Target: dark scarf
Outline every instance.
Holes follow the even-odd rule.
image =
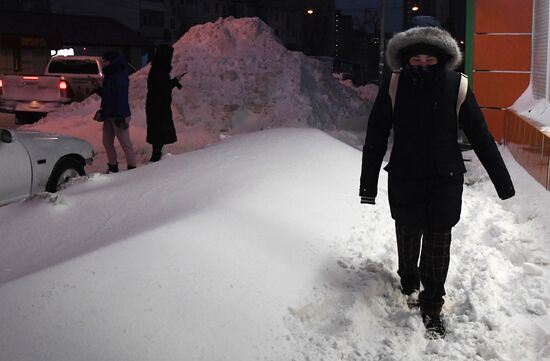
[[[438,80],[443,76],[445,67],[443,63],[439,63],[434,65],[428,66],[412,66],[406,63],[403,69],[404,73],[414,86],[419,87],[431,86]]]

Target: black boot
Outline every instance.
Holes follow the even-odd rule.
[[[161,144],[153,144],[152,149],[152,156],[151,154],[150,162],[155,162],[159,161],[162,157],[162,151],[163,145]]]
[[[131,170],[136,168],[136,166],[128,165],[127,168],[127,170]]]
[[[425,336],[428,339],[443,339],[446,335],[446,330],[442,318],[441,314],[436,314],[422,313],[422,318],[426,329]]]
[[[108,168],[107,173],[107,174],[112,173],[117,173],[119,171],[118,166],[118,162],[117,164],[113,164],[107,163]]]

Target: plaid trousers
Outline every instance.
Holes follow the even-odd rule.
[[[402,292],[409,295],[415,290],[419,290],[422,283],[423,289],[419,294],[420,305],[423,313],[436,314],[440,313],[444,300],[445,290],[444,285],[446,280],[450,258],[451,230],[421,230],[400,225],[396,222],[396,233],[398,253],[398,262],[399,266],[398,273],[401,279]]]

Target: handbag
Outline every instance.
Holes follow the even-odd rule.
[[[99,122],[103,122],[104,120],[102,113],[102,110],[100,109],[98,110],[97,110],[93,118],[94,120]]]

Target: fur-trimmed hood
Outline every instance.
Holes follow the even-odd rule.
[[[398,71],[401,67],[401,52],[410,46],[416,44],[427,44],[436,47],[449,56],[449,58],[446,63],[446,68],[451,69],[455,69],[462,63],[462,54],[456,40],[446,31],[442,29],[434,27],[415,27],[406,31],[395,34],[389,41],[386,53],[386,60],[392,71]]]

